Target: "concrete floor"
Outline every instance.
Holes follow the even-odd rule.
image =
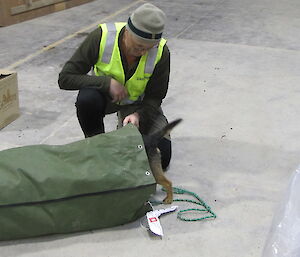
[[[300,62],[300,2],[296,0],[225,0],[154,0],[150,1],[167,12],[168,22],[165,35],[172,53],[172,69],[169,93],[162,106],[170,120],[180,117],[185,120],[173,133],[173,156],[171,168],[167,174],[173,181],[174,185],[197,193],[218,215],[217,219],[190,223],[179,221],[174,213],[160,219],[166,236],[160,241],[152,237],[140,226],[139,221],[119,227],[76,234],[52,236],[0,243],[1,251],[0,256],[6,257],[111,256],[197,256],[240,257],[261,256],[272,220],[289,179],[300,162],[300,76],[299,72]],[[0,28],[0,67],[16,69],[18,73],[21,111],[21,117],[0,131],[0,150],[32,144],[63,144],[82,139],[83,136],[76,119],[74,104],[77,92],[60,91],[57,84],[58,72],[87,34],[101,21],[125,21],[129,13],[144,1],[126,0],[96,0],[87,4],[11,26]],[[115,128],[115,116],[108,116],[106,120],[108,131]],[[182,203],[181,208],[191,207]]]

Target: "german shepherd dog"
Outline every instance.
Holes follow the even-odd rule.
[[[170,133],[173,128],[179,123],[183,120],[182,119],[178,119],[166,125],[163,129],[162,129],[149,135],[142,135],[145,146],[146,151],[149,161],[150,167],[156,181],[156,183],[162,185],[166,191],[167,195],[165,199],[162,201],[166,204],[168,204],[172,203],[173,199],[173,195],[172,184],[166,177],[162,168],[161,161],[161,157],[160,152],[157,146],[160,140],[161,139],[166,135]]]

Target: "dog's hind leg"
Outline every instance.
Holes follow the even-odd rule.
[[[172,203],[173,199],[173,195],[172,184],[166,177],[162,168],[160,157],[160,154],[158,149],[156,149],[156,153],[155,154],[151,156],[150,165],[151,169],[157,183],[158,184],[162,185],[165,188],[167,195],[165,199],[162,201],[166,204],[168,204]]]

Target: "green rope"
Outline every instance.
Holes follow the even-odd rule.
[[[177,217],[179,219],[183,221],[198,221],[211,218],[216,218],[217,216],[216,215],[206,203],[196,194],[187,190],[178,188],[177,187],[173,187],[173,193],[176,194],[182,194],[180,195],[186,194],[190,195],[197,199],[197,201],[193,200],[185,199],[175,199],[172,201],[177,202],[186,202],[198,205],[203,207],[205,207],[201,209],[197,208],[191,208],[182,210],[178,212]],[[208,215],[200,218],[188,219],[190,218],[185,218],[184,215],[192,211],[197,212],[206,213],[210,215]],[[154,202],[151,201],[152,204],[162,204],[162,202],[152,201]],[[166,191],[164,188],[161,190]]]

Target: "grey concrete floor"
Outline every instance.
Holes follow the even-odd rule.
[[[150,1],[163,9],[169,17],[165,32],[172,55],[172,69],[169,92],[163,104],[165,112],[170,120],[180,117],[185,121],[173,133],[173,156],[171,168],[167,174],[174,185],[197,193],[218,215],[217,219],[190,223],[179,221],[174,213],[160,219],[166,236],[161,240],[157,240],[149,235],[140,225],[139,221],[115,228],[65,235],[51,236],[0,243],[0,256],[9,257],[22,256],[26,257],[91,256],[197,256],[240,257],[261,256],[273,217],[291,175],[300,162],[300,25],[300,2],[296,0],[226,0],[160,0]],[[18,73],[21,113],[21,117],[0,131],[0,150],[32,144],[63,144],[82,139],[83,136],[76,119],[74,104],[77,92],[59,90],[57,83],[58,74],[63,65],[88,33],[99,23],[109,21],[125,21],[131,11],[144,2],[128,0],[97,0],[84,5],[11,26],[0,28],[0,67],[15,69]],[[116,123],[115,116],[108,116],[106,120],[107,130],[114,130]],[[182,204],[180,208],[191,207]]]

